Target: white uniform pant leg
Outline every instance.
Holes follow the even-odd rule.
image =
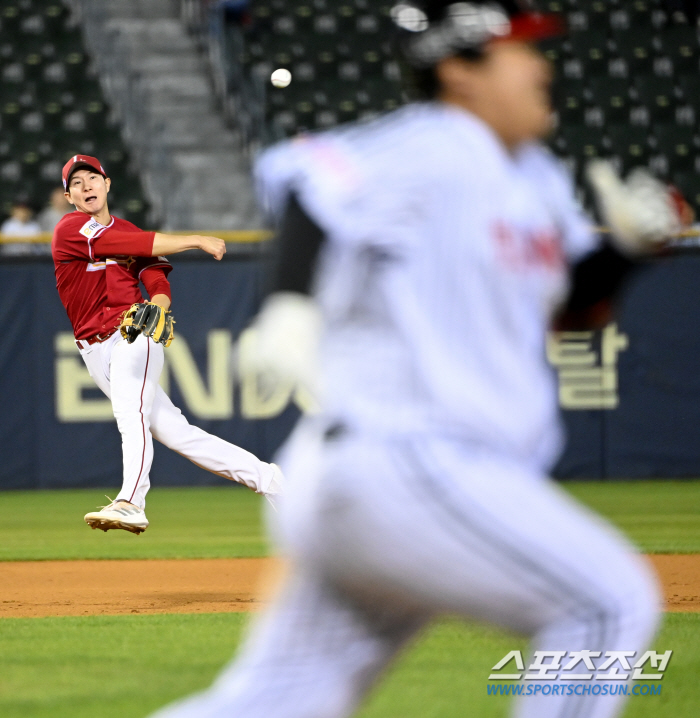
[[[317,575],[300,570],[292,576],[272,607],[256,623],[239,656],[219,677],[210,689],[157,712],[152,718],[230,718],[234,715],[249,718],[339,718],[350,715],[377,676],[403,643],[423,625],[423,618],[411,615],[386,615],[370,617]]]
[[[518,464],[489,459],[460,462],[460,452],[447,444],[427,443],[401,447],[404,477],[412,471],[412,485],[425,502],[463,547],[458,577],[473,584],[462,593],[466,600],[461,612],[466,615],[477,615],[532,636],[532,650],[561,651],[634,651],[639,659],[655,635],[661,615],[662,598],[653,570],[621,534],[601,518],[575,502],[554,483]],[[625,694],[606,695],[556,696],[539,693],[519,699],[512,714],[518,718],[613,718],[622,712]],[[468,554],[481,554],[481,560],[470,564]],[[473,594],[474,583],[483,594],[480,599]],[[441,593],[451,596],[443,582]],[[622,683],[612,680],[608,686]]]
[[[655,579],[647,563],[616,530],[574,501],[552,482],[519,463],[501,457],[475,456],[473,450],[456,443],[422,440],[383,443],[342,439],[322,447],[318,476],[307,468],[315,464],[314,449],[289,446],[283,464],[290,490],[279,506],[278,533],[291,551],[353,594],[390,606],[424,606],[430,613],[456,613],[485,620],[531,636],[533,650],[636,651],[639,657],[654,636],[660,616],[661,596]],[[625,695],[541,696],[525,696],[514,709],[517,718],[612,718],[620,713]],[[484,682],[492,667],[484,666]]]
[[[122,487],[116,498],[130,501],[141,508],[145,508],[145,498],[150,486],[150,472],[153,456],[153,448],[151,430],[151,413],[164,360],[162,346],[141,335],[131,344],[127,343],[117,332],[104,343],[96,343],[80,351],[90,374],[98,386],[111,401],[114,415],[122,438],[123,478]]]
[[[660,593],[648,568],[621,536],[546,480],[521,465],[498,457],[474,457],[448,442],[381,443],[341,440],[317,450],[293,439],[282,464],[290,484],[279,506],[277,533],[295,557],[297,568],[288,588],[249,639],[240,659],[224,672],[210,690],[160,714],[156,718],[221,718],[236,715],[288,718],[338,718],[348,715],[397,648],[421,626],[421,618],[440,613],[456,613],[492,622],[532,636],[534,650],[645,651],[654,633],[659,618]],[[513,707],[516,718],[612,718],[620,714],[625,696],[526,696]],[[387,632],[380,621],[366,620],[369,615],[393,618],[399,629]],[[484,683],[492,666],[484,665]]]
[[[140,334],[133,343],[129,344],[125,340],[117,341],[112,349],[110,373],[111,398],[114,415],[122,437],[123,475],[123,486],[116,498],[126,500],[140,507],[145,508],[145,498],[150,486],[150,473],[153,457],[153,444],[151,430],[151,413],[164,361],[163,346]]]
[[[158,386],[151,414],[151,431],[157,440],[202,468],[224,478],[238,482],[260,493],[267,493],[275,474],[274,466],[260,460],[253,454],[218,437],[208,433],[198,427],[191,425],[162,389]]]

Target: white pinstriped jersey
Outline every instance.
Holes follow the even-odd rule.
[[[295,190],[304,208],[329,238],[318,266],[316,294],[327,320],[322,353],[325,414],[374,433],[445,433],[548,469],[560,445],[554,380],[545,358],[545,335],[553,310],[567,292],[567,264],[591,250],[596,245],[588,222],[574,200],[572,183],[558,161],[539,145],[529,145],[510,156],[487,125],[463,110],[435,103],[412,104],[373,123],[286,142],[265,152],[257,163],[257,178],[263,203],[272,214],[281,212],[288,191]]]

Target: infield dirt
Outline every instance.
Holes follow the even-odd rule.
[[[259,609],[271,594],[283,570],[281,562],[271,558],[238,558],[233,559],[161,560],[104,560],[0,562],[0,618],[151,613],[196,613],[253,611]],[[667,611],[700,612],[700,554],[656,554],[649,556],[659,575],[664,588]]]

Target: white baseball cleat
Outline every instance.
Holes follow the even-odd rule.
[[[123,529],[138,534],[146,530],[149,524],[144,511],[130,502],[123,500],[116,500],[97,511],[86,514],[84,518],[85,522],[94,529],[101,529],[105,531],[112,529]]]

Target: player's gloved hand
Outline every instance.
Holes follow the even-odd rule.
[[[152,302],[134,303],[125,313],[120,326],[120,332],[123,338],[129,343],[133,343],[141,333],[168,348],[174,336],[173,326],[175,322],[170,311]]]
[[[320,310],[312,298],[298,292],[277,292],[267,298],[250,328],[253,332],[246,353],[246,364],[267,382],[281,381],[302,385],[311,392],[313,396],[318,396],[319,387],[318,350],[322,321]]]
[[[635,255],[653,252],[666,240],[678,233],[681,228],[680,218],[670,188],[642,168],[635,168],[623,182],[609,161],[603,160],[592,160],[586,168],[586,176],[595,194],[597,205],[604,221],[608,226],[619,249],[625,253]]]

